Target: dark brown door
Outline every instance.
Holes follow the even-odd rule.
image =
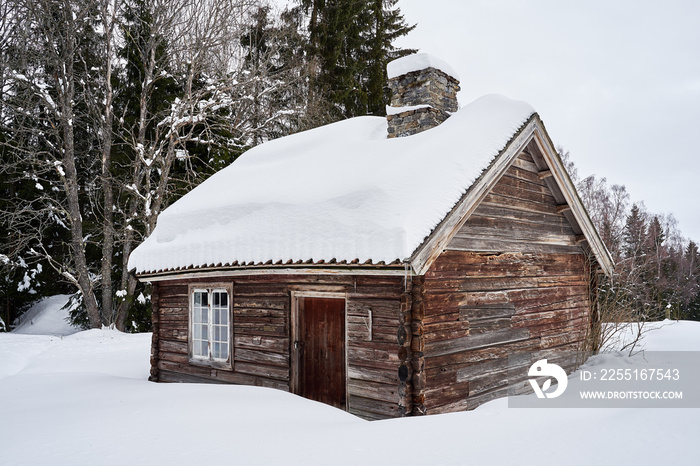
[[[299,340],[295,345],[298,355],[299,394],[304,397],[344,409],[346,405],[345,327],[345,299],[333,298],[325,298],[307,297],[299,299]]]

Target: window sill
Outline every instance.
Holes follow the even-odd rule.
[[[212,368],[220,370],[233,371],[233,369],[231,361],[215,361],[200,359],[193,358],[189,357],[189,364],[192,365],[202,367]]]

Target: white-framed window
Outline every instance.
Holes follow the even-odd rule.
[[[231,295],[229,287],[203,287],[190,287],[190,357],[194,362],[218,364],[228,364],[231,359]]]

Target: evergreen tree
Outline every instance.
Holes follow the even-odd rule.
[[[625,224],[623,235],[625,242],[625,253],[626,257],[635,260],[639,259],[643,253],[647,233],[646,222],[643,216],[640,208],[638,204],[633,204]]]
[[[686,294],[684,302],[681,305],[681,317],[685,319],[700,321],[700,252],[697,243],[690,240],[684,252],[685,270],[685,274],[684,279],[686,287]]]
[[[415,52],[395,48],[392,44],[395,39],[407,34],[416,26],[408,26],[396,5],[398,0],[301,0],[301,5],[310,16],[308,27],[311,55],[317,59],[319,68],[314,82],[314,92],[320,93],[335,106],[331,119],[346,118],[372,113],[384,116],[389,97],[385,87],[387,62],[395,58]]]

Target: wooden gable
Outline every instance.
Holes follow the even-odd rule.
[[[477,179],[451,211],[412,255],[410,262],[417,276],[425,274],[441,254],[448,250],[511,251],[510,247],[516,247],[515,251],[557,250],[572,253],[586,252],[605,273],[610,273],[613,266],[611,257],[590,218],[538,115],[534,115],[513,137],[487,170]],[[495,214],[504,214],[503,219],[497,220]],[[475,221],[465,226],[476,213]],[[498,230],[498,221],[505,230]]]
[[[445,249],[450,250],[499,253],[506,252],[537,253],[582,253],[581,234],[576,232],[570,221],[564,214],[565,209],[561,207],[545,180],[538,176],[539,170],[529,152],[524,152],[519,155],[461,228],[456,233]]]

